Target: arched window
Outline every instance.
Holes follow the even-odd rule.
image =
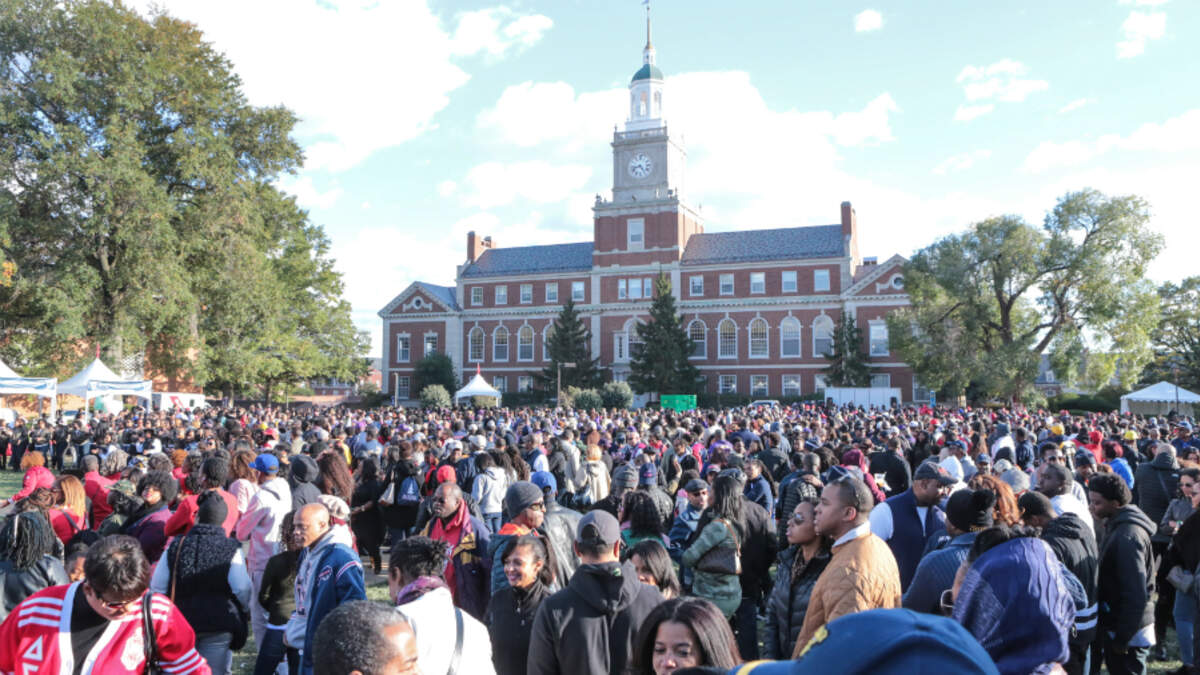
[[[647,102],[646,95],[644,92],[640,95],[639,108],[639,116],[645,117],[647,113]]]
[[[751,321],[749,327],[749,356],[753,358],[766,358],[769,354],[768,331],[768,325],[765,319],[759,317]]]
[[[780,353],[781,357],[801,357],[801,324],[799,320],[792,316],[784,318],[780,325]]]
[[[733,320],[726,318],[721,321],[718,326],[718,358],[736,358],[737,354],[737,327]]]
[[[493,360],[498,361],[508,361],[509,331],[503,326],[498,326],[494,332],[493,337]]]
[[[543,331],[543,361],[550,361],[549,344],[553,338],[554,326],[554,322],[550,322]]]
[[[813,352],[814,356],[820,356],[827,355],[832,352],[832,347],[834,326],[833,321],[828,315],[820,315],[814,319],[813,326]]]
[[[631,319],[626,324],[627,343],[629,347],[629,355],[631,359],[637,356],[644,346],[644,342],[638,333],[638,329],[639,322]]]
[[[519,329],[518,336],[518,361],[532,361],[534,357],[534,331],[532,327],[528,325],[524,325]]]
[[[482,361],[484,358],[484,330],[477,326],[469,332],[469,349],[468,360],[473,361]]]
[[[662,91],[657,91],[654,95],[654,103],[653,110],[656,117],[660,117],[662,113]]]
[[[688,324],[688,333],[689,337],[693,342],[693,349],[691,353],[691,358],[706,358],[707,352],[707,331],[706,324],[701,320],[697,319]]]

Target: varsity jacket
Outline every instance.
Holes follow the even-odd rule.
[[[72,584],[50,587],[35,594],[20,604],[0,626],[0,673],[27,675],[71,675],[78,659],[84,659],[82,670],[83,675],[140,675],[145,667],[141,604],[121,618],[111,622],[88,654],[73,654],[70,631],[72,610],[76,593],[82,593],[81,581]],[[151,604],[160,668],[172,675],[212,675],[206,661],[194,650],[195,635],[187,621],[166,596],[154,594]]]

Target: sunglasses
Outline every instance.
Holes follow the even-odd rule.
[[[97,590],[89,584],[85,585],[96,600],[104,607],[108,610],[114,612],[121,612],[128,611],[129,606],[138,599],[113,602],[105,600]]]

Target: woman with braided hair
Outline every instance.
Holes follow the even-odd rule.
[[[35,508],[10,516],[0,531],[0,622],[21,602],[34,593],[47,587],[69,583],[67,574],[61,562],[53,554],[58,539],[43,514]]]

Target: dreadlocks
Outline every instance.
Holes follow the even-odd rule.
[[[10,561],[16,570],[25,570],[30,568],[44,557],[52,553],[55,535],[48,522],[38,510],[31,510],[10,516],[0,531],[0,558]]]

